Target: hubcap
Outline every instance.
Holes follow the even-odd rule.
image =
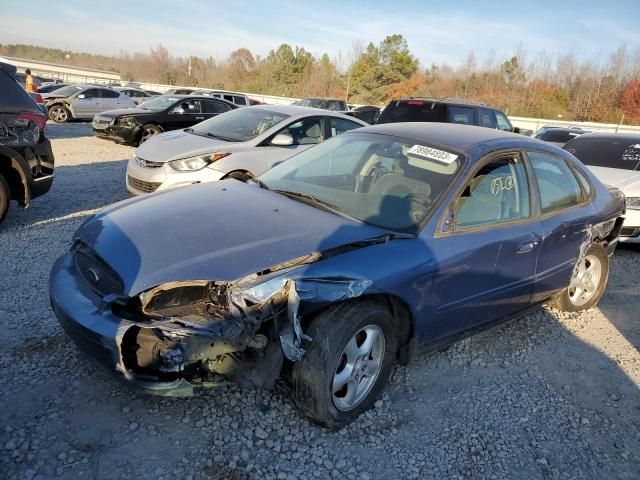
[[[569,287],[569,297],[572,303],[577,306],[581,306],[589,302],[595,294],[598,288],[602,274],[602,265],[600,259],[593,255],[587,255],[580,263],[577,267]]]
[[[346,345],[339,359],[334,375],[331,388],[334,405],[340,410],[345,411],[351,410],[361,403],[371,390],[379,375],[384,357],[385,347],[384,334],[377,325],[368,325],[357,332]]]

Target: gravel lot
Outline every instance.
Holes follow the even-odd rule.
[[[167,399],[143,395],[95,370],[73,346],[51,313],[46,284],[52,262],[69,247],[71,236],[80,223],[99,208],[129,196],[124,186],[124,170],[133,149],[93,138],[89,124],[48,125],[57,161],[56,179],[50,194],[35,200],[27,211],[13,206],[0,232],[0,325],[4,334],[0,346],[0,477],[8,479],[129,479],[134,478],[179,479],[267,478],[276,479],[346,478],[353,479],[421,478],[631,479],[640,477],[640,299],[639,292],[640,251],[621,247],[615,255],[608,290],[599,307],[580,314],[563,314],[546,308],[453,345],[445,352],[417,359],[411,366],[397,368],[381,402],[352,425],[337,432],[326,431],[301,418],[289,400],[285,385],[278,385],[274,392],[260,392],[231,386],[202,392],[190,399]]]

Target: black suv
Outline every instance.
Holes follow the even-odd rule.
[[[501,111],[481,103],[462,99],[444,98],[427,98],[411,97],[391,101],[380,114],[377,123],[416,122],[428,122],[455,123],[479,126],[520,133],[520,129],[513,126],[505,114]]]
[[[45,135],[46,116],[29,95],[16,81],[16,67],[0,62],[0,223],[4,220],[11,200],[17,200],[21,206],[27,207],[32,199],[45,193],[50,189],[53,180],[54,160],[50,142]]]

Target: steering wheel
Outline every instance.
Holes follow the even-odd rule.
[[[428,211],[428,207],[431,205],[432,201],[430,197],[424,194],[420,193],[413,193],[408,196],[411,201],[412,205],[410,212],[410,214],[416,222],[417,221],[424,217]]]

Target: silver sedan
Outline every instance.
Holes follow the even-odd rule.
[[[264,172],[274,166],[326,139],[349,130],[366,126],[365,122],[342,114],[313,108],[287,105],[264,105],[233,110],[183,130],[164,133],[153,137],[138,148],[127,166],[126,184],[129,191],[137,195],[191,184],[215,181],[226,178],[234,178],[245,181]]]

